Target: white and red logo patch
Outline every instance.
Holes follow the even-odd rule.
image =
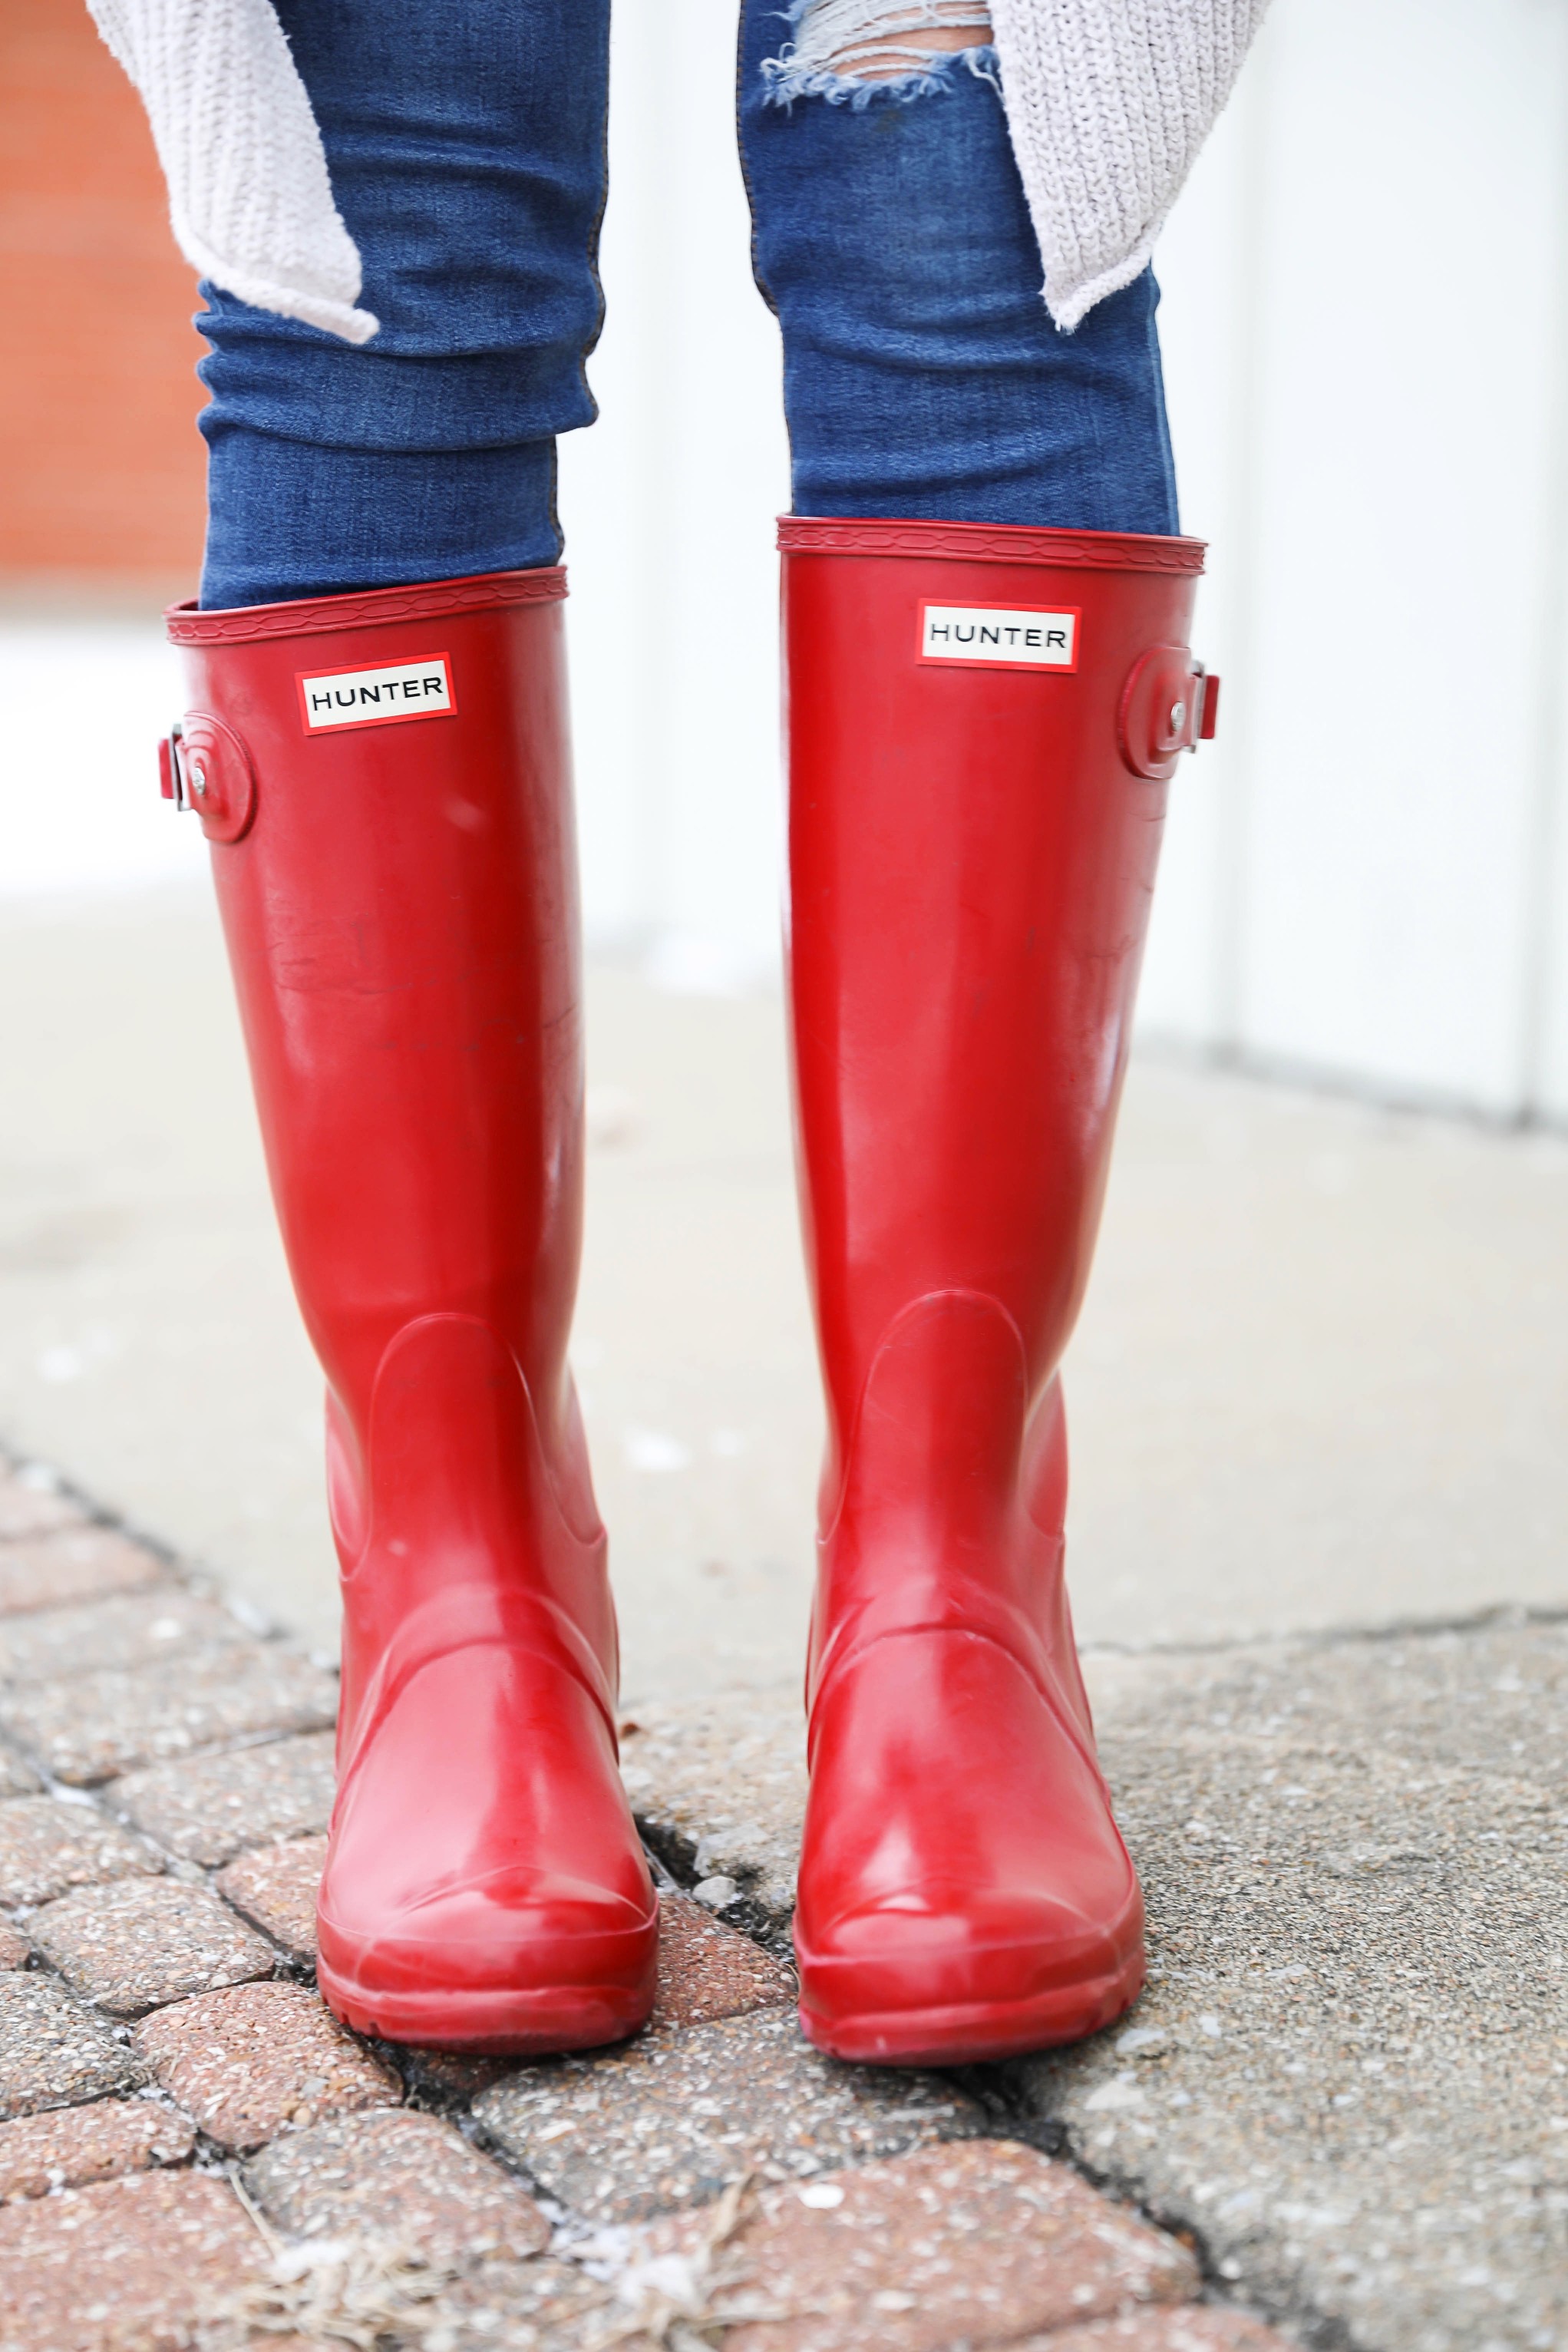
[[[997,605],[958,606],[929,603],[921,604],[919,660],[928,663],[958,663],[999,667],[1072,671],[1076,669],[1080,613],[1077,609],[1017,608]]]
[[[369,668],[299,674],[298,682],[302,717],[307,731],[323,731],[455,714],[456,705],[448,656],[444,652],[419,660]]]

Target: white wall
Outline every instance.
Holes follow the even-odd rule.
[[[1385,1095],[1568,1122],[1568,0],[1276,0],[1262,41],[1162,241],[1163,333],[1186,522],[1211,542],[1197,642],[1225,678],[1220,739],[1178,773],[1143,994],[1145,1034]],[[589,937],[634,946],[677,985],[742,986],[776,971],[781,814],[777,745],[775,517],[789,497],[776,327],[749,281],[748,225],[732,131],[736,0],[623,0],[617,11],[604,342],[591,369],[603,419],[562,445]],[[170,656],[151,627],[49,628],[0,628],[0,683],[18,684],[22,730],[0,768],[0,896],[148,881],[198,869],[199,845],[157,800],[151,745],[175,703]],[[35,775],[66,758],[70,791],[40,795]],[[75,727],[63,752],[49,730],[68,703]]]
[[[590,939],[650,938],[672,978],[739,980],[776,966],[782,815],[778,752],[775,519],[789,502],[777,328],[750,281],[748,222],[734,134],[735,0],[628,0],[614,12],[610,200],[601,250],[608,325],[590,372],[601,421],[562,443],[560,508],[568,539],[586,917]]]
[[[1143,1005],[1146,1031],[1396,1096],[1568,1117],[1568,14],[1558,0],[1278,0],[1261,45],[1166,234],[1160,257],[1168,377],[1186,524],[1213,542],[1199,639],[1226,678],[1221,740],[1179,775]],[[658,940],[671,971],[722,979],[768,964],[776,934],[778,845],[772,520],[788,496],[774,325],[749,284],[747,221],[731,126],[735,0],[669,0],[619,10],[605,273],[611,320],[592,373],[604,420],[565,446],[561,491],[571,568],[590,932]]]
[[[1563,223],[1568,20],[1552,0],[1280,0],[1239,97],[1177,213],[1161,255],[1174,423],[1188,524],[1218,542],[1202,635],[1228,675],[1224,747],[1199,782],[1196,762],[1181,779],[1145,1000],[1145,1024],[1186,1039],[1347,1078],[1378,1092],[1457,1101],[1497,1114],[1568,1109],[1568,887],[1551,872],[1565,780],[1553,683],[1561,668],[1564,539]]]

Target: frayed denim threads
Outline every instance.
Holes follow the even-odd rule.
[[[595,415],[584,369],[601,320],[595,252],[603,198],[609,0],[473,0],[456,12],[434,0],[277,0],[278,15],[317,115],[338,204],[364,261],[366,303],[383,321],[375,341],[361,347],[209,290],[206,312],[210,518],[204,602],[234,605],[551,563],[562,547],[554,505],[556,438]],[[1099,302],[1070,337],[1054,328],[1041,299],[1041,264],[998,89],[991,45],[914,52],[912,35],[936,26],[959,39],[988,18],[971,0],[745,0],[738,97],[758,278],[781,320],[795,505],[800,512],[1167,532],[1176,528],[1150,275]],[[698,363],[682,381],[682,398],[702,415],[721,397]]]
[[[948,93],[960,66],[1000,92],[998,51],[990,42],[960,50],[941,52],[906,50],[899,54],[922,58],[902,73],[868,79],[801,59],[792,47],[776,59],[765,61],[762,70],[768,86],[768,102],[788,108],[797,100],[819,97],[831,105],[846,106],[861,112],[881,99],[898,105]]]
[[[795,511],[808,515],[975,521],[1166,535],[1178,528],[1155,320],[1157,293],[1150,272],[1098,305],[1070,336],[1055,327],[1043,301],[1041,261],[994,74],[964,69],[968,51],[923,53],[918,72],[888,79],[840,68],[871,63],[875,37],[985,20],[974,0],[937,7],[887,0],[749,0],[744,21],[739,90],[743,164],[753,207],[755,272],[781,324]],[[824,103],[781,104],[825,76]],[[907,103],[931,81],[940,103]]]

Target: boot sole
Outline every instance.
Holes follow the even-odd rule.
[[[951,2065],[1007,2058],[1083,2040],[1115,2021],[1132,2006],[1145,1984],[1145,1956],[1140,1948],[1113,1971],[1009,2003],[988,2002],[826,2017],[800,2003],[798,2016],[806,2039],[824,2053],[848,2062],[900,2065]]]
[[[470,1991],[386,1992],[367,1989],[321,1963],[317,1982],[329,2007],[343,2023],[367,2037],[421,2047],[484,2055],[521,2056],[560,2053],[623,2041],[645,2024],[653,2005],[652,1989],[596,1989],[570,1986]]]

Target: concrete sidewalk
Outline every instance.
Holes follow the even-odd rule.
[[[0,2260],[45,2281],[31,2351],[73,2352],[82,2292],[125,2262],[172,2343],[190,2314],[165,2288],[189,2245],[212,2250],[202,2345],[371,2336],[385,2343],[599,2345],[611,2301],[664,2342],[722,2338],[727,2232],[794,2318],[750,2322],[735,2347],[806,2344],[825,2283],[864,2274],[833,2341],[933,2352],[961,2338],[1081,2352],[1218,2352],[1264,2345],[1249,2307],[1300,2342],[1375,2352],[1547,2352],[1568,2339],[1568,1972],[1563,1971],[1568,1472],[1568,1149],[1143,1061],[1134,1068],[1099,1266],[1067,1374],[1074,1434],[1073,1585],[1111,1778],[1150,1895],[1152,1986],[1132,2024],[1074,2053],[920,2090],[801,2056],[780,2004],[801,1787],[798,1700],[819,1416],[795,1235],[778,1003],[673,997],[610,965],[590,973],[591,1207],[577,1355],[627,1635],[626,1776],[646,1837],[671,1874],[665,2021],[649,2042],[578,2069],[456,2070],[333,2037],[310,1990],[310,1902],[325,1812],[334,1604],[319,1489],[319,1392],[274,1238],[214,923],[202,901],[178,895],[0,919],[0,1432],[185,1559],[193,1591],[134,1547],[69,1523],[0,1535],[0,2100],[19,2115]],[[939,2209],[981,2215],[956,2278],[988,2277],[1019,2197],[1057,2232],[986,2336],[985,2300],[941,2316],[904,2257]],[[1019,2171],[1032,2144],[1178,2233],[1122,2239],[1125,2210],[1073,2206],[1069,2174]],[[245,2190],[271,2233],[264,2264],[210,2175],[247,2149]],[[386,2211],[420,2241],[419,2279],[352,2250]],[[847,2236],[812,2237],[831,2199],[783,2185],[838,2167]],[[216,1603],[224,1592],[317,1645],[255,1642]],[[288,2246],[314,2234],[350,2246],[330,2278]],[[38,2197],[51,2169],[85,2186],[63,2216]],[[777,2197],[734,2206],[753,2156]],[[38,1482],[12,1491],[22,1513],[56,1507]]]
[[[1066,1372],[1074,1454],[1071,1578],[1082,1637],[1135,1648],[1568,1602],[1568,1143],[1380,1111],[1145,1060],[1134,1066],[1097,1270]],[[216,926],[204,897],[172,893],[69,910],[0,908],[0,1430],[327,1648],[336,1609],[320,1490],[319,1380],[299,1329],[274,1233]],[[591,1151],[587,1252],[574,1348],[625,1624],[628,1696],[795,1685],[806,1605],[820,1418],[792,1197],[779,1003],[671,995],[603,964],[590,971]]]
[[[788,1934],[804,1783],[796,1705],[743,1691],[642,1707],[620,1724],[627,1791],[663,1880],[659,2002],[648,2031],[621,2048],[563,2061],[457,2060],[346,2034],[314,1990],[315,1897],[331,1791],[333,1678],[286,1640],[260,1640],[172,1564],[85,1517],[37,1468],[0,1484],[0,2338],[5,2352],[263,2352],[283,2334],[291,2352],[609,2352],[609,2348],[777,2352],[1282,2352],[1278,2336],[1358,2352],[1552,2352],[1568,2329],[1568,1845],[1563,1746],[1568,1630],[1562,1622],[1308,1638],[1089,1660],[1104,1758],[1149,1900],[1149,1987],[1133,2016],[1077,2049],[951,2075],[834,2065],[805,2048],[792,2018]]]

